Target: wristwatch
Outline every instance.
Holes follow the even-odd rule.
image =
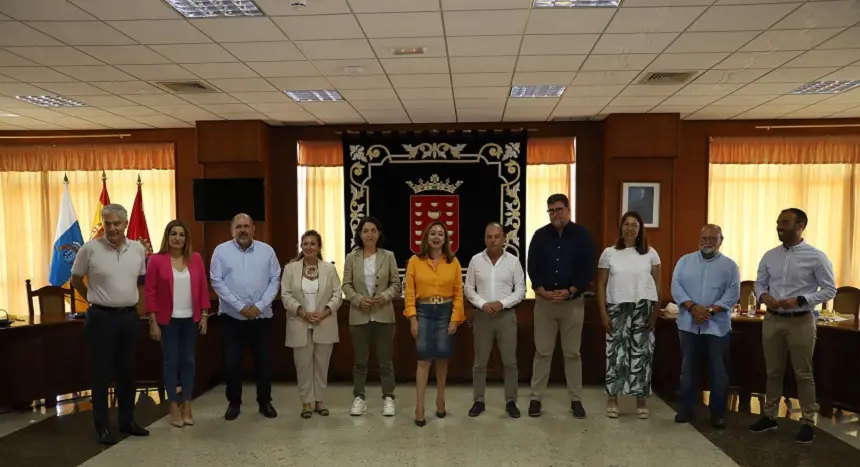
[[[708,306],[707,310],[709,313],[709,315],[713,316],[716,312],[713,306],[709,307]]]

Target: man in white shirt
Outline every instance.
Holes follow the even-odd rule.
[[[474,404],[469,412],[469,417],[476,417],[485,410],[484,394],[486,384],[487,366],[494,340],[498,340],[499,348],[504,371],[506,410],[511,418],[520,418],[520,412],[516,405],[518,379],[516,346],[517,342],[517,327],[515,311],[513,307],[522,301],[525,295],[525,274],[518,258],[504,250],[505,244],[504,228],[499,223],[490,223],[485,230],[485,239],[486,249],[472,258],[468,267],[464,289],[464,294],[477,310],[473,320],[474,343],[475,347],[473,373]]]

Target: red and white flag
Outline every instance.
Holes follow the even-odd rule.
[[[127,239],[140,242],[144,248],[147,256],[151,255],[153,251],[144,211],[142,193],[142,183],[139,175],[137,183],[137,193],[133,205],[127,231]]]

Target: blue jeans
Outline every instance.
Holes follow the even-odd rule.
[[[721,337],[708,334],[696,334],[679,330],[679,335],[682,354],[681,376],[680,381],[681,390],[682,410],[692,414],[697,403],[699,391],[697,389],[697,373],[702,355],[707,355],[709,363],[710,373],[709,385],[711,393],[709,407],[713,416],[724,416],[726,409],[729,386],[729,379],[728,366],[730,355],[731,332]]]
[[[194,322],[192,318],[172,318],[167,326],[159,325],[162,334],[161,338],[163,353],[163,371],[166,390],[169,402],[178,402],[177,383],[182,387],[182,402],[191,400],[193,395],[193,388],[195,373],[195,350],[198,333],[198,324]]]

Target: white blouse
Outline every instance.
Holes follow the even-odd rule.
[[[367,258],[365,258],[363,263],[364,265],[363,271],[366,285],[370,298],[374,297],[375,290],[376,268],[376,257],[377,253],[375,253]]]
[[[608,304],[629,303],[635,303],[641,300],[657,301],[658,297],[655,282],[651,273],[651,267],[662,263],[655,249],[649,247],[649,251],[645,254],[639,254],[635,248],[627,248],[619,250],[612,246],[605,249],[601,255],[598,264],[598,269],[609,269],[609,274],[606,293],[606,300]]]
[[[310,280],[304,277],[302,279],[302,292],[306,302],[302,304],[305,312],[310,313],[317,311],[316,307],[319,290],[319,280]],[[313,324],[308,323],[308,328],[314,328]]]
[[[193,318],[193,307],[190,272],[187,267],[182,271],[178,271],[172,267],[174,280],[173,297],[173,309],[172,318]]]

